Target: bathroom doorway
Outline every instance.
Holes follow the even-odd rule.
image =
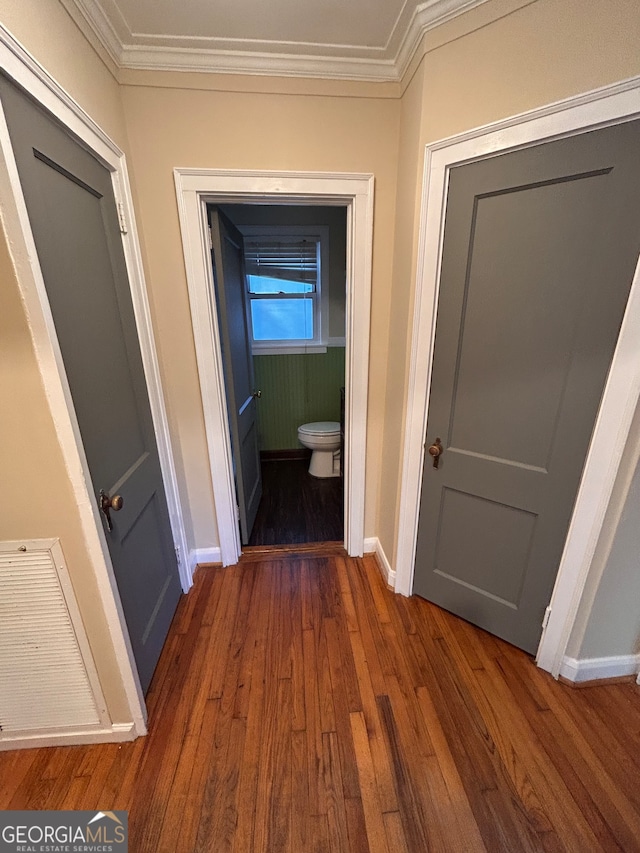
[[[366,173],[343,173],[237,170],[175,167],[174,176],[189,298],[217,530],[213,532],[215,547],[197,550],[200,558],[220,562],[225,566],[235,564],[242,552],[237,519],[236,493],[225,394],[220,334],[217,321],[207,218],[207,204],[257,204],[347,207],[347,234],[345,397],[344,516],[344,547],[349,556],[362,556],[366,546],[371,547],[374,540],[365,540],[365,506],[367,498],[367,448],[369,401],[369,371],[373,243],[374,175]]]
[[[253,398],[245,411],[241,400],[230,401],[228,388],[247,370],[240,353],[234,380],[233,365],[225,364],[225,382],[236,490],[239,496],[241,539],[245,546],[292,545],[344,540],[344,454],[345,320],[347,248],[347,206],[222,204],[208,207],[238,231],[236,242],[243,241],[244,269],[242,280],[253,383],[246,400]],[[241,466],[249,467],[241,437],[246,431],[232,422],[234,410],[243,418],[255,407],[262,496],[254,512],[245,512]],[[216,293],[219,326],[224,340],[224,330],[238,325],[238,317],[219,317],[227,301]],[[256,493],[255,477],[248,476],[247,495]],[[215,287],[219,289],[223,271],[217,269]],[[229,361],[230,344],[222,358]]]

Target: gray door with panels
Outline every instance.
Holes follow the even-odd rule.
[[[134,316],[110,172],[51,116],[0,74],[0,92],[34,238],[96,497],[99,506],[133,651],[143,690],[148,688],[181,593],[167,507]]]
[[[414,592],[530,652],[536,651],[562,552],[597,412],[614,351],[640,249],[640,122],[635,121],[453,168],[449,180],[442,263],[414,581]]]
[[[252,349],[247,308],[247,296],[244,267],[244,248],[242,235],[229,219],[216,208],[212,207],[208,211],[212,243],[212,259],[228,413],[242,544],[248,544],[262,494],[262,487],[257,418],[257,401],[259,392],[255,392]]]

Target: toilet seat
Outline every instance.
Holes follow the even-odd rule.
[[[298,432],[304,434],[312,436],[318,436],[322,435],[326,436],[333,435],[339,435],[340,431],[340,424],[337,422],[321,421],[323,422],[315,422],[301,425],[298,429]]]
[[[320,478],[340,476],[340,447],[341,441],[340,426],[339,422],[323,421],[304,424],[298,428],[298,438],[300,443],[312,451],[309,467],[309,473],[313,476]]]

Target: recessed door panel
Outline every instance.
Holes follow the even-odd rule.
[[[452,581],[449,600],[450,606],[467,597],[469,592],[494,599],[513,608],[518,607],[530,555],[536,520],[535,514],[476,495],[467,494],[451,489],[442,489],[436,548],[436,573]],[[478,563],[487,568],[481,575],[477,571]],[[465,531],[466,536],[460,536],[461,526]]]
[[[598,205],[604,174],[588,175],[478,197],[472,214],[468,272],[465,285],[461,343],[453,400],[451,447],[546,469],[570,367],[574,340],[579,323],[581,298],[591,259],[592,229],[585,227],[581,217],[565,217],[560,224],[553,212],[564,205],[580,211]]]

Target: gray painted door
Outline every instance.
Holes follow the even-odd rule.
[[[532,653],[536,651],[560,560],[592,430],[614,350],[640,248],[640,122],[636,121],[455,168],[450,174],[426,446],[441,438],[443,449],[437,469],[425,454],[415,571],[414,592]]]
[[[148,688],[181,592],[167,508],[136,329],[110,173],[62,127],[5,78],[0,75],[0,91],[29,216],[96,497],[102,488],[111,498],[118,494],[124,499],[121,511],[111,513],[112,531],[103,515],[105,532],[142,687]]]
[[[229,420],[242,544],[248,544],[262,494],[262,486],[257,424],[257,399],[255,394],[253,365],[244,269],[244,252],[242,235],[229,219],[216,208],[211,206],[209,213],[212,242],[212,258]]]

